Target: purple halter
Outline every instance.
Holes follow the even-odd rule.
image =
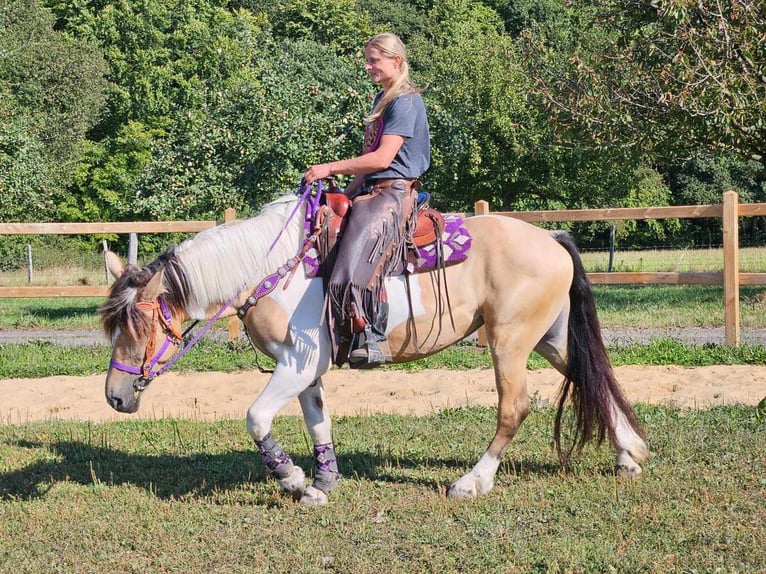
[[[158,351],[154,353],[154,336],[150,337],[145,352],[144,363],[139,367],[125,364],[111,359],[110,367],[125,372],[140,376],[133,383],[134,389],[138,392],[142,392],[153,379],[166,371],[189,351],[221,316],[225,310],[229,307],[237,296],[226,302],[195,336],[188,343],[184,344],[183,338],[188,332],[181,334],[177,327],[173,324],[172,316],[163,298],[159,297],[149,302],[138,302],[137,306],[141,309],[152,310],[152,323],[159,322],[165,335],[165,340]],[[171,344],[179,348],[177,353],[158,369],[155,368]]]
[[[217,311],[188,343],[184,345],[184,338],[196,322],[183,335],[173,323],[172,316],[163,298],[158,297],[152,301],[143,301],[136,303],[139,309],[152,311],[152,323],[160,323],[165,339],[159,350],[155,352],[154,336],[150,337],[145,350],[144,363],[139,367],[125,364],[113,359],[110,362],[110,368],[139,376],[132,384],[136,392],[142,392],[153,379],[166,371],[191,349],[239,296],[239,291]],[[271,292],[282,277],[295,268],[300,258],[292,258],[275,273],[264,278],[242,308],[238,310],[239,317],[243,319],[248,310],[257,303],[257,300]],[[312,186],[302,180],[297,193],[300,199],[286,221],[283,227],[269,248],[268,255],[276,244],[290,221],[304,202],[308,202],[307,213],[313,215],[317,210],[322,193],[322,181],[317,181],[317,193],[312,195]],[[155,368],[171,344],[178,348],[176,354],[158,369]]]

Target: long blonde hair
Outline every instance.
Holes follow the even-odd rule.
[[[399,37],[391,33],[382,33],[370,38],[365,47],[373,47],[380,51],[384,56],[391,58],[398,56],[401,58],[401,69],[400,73],[389,89],[384,91],[382,96],[375,106],[370,115],[364,119],[366,124],[372,124],[382,115],[388,105],[400,94],[417,93],[421,91],[410,81],[406,47]]]

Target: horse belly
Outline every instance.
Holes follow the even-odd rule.
[[[446,293],[441,277],[441,317],[437,312],[439,305],[437,296],[439,283],[435,272],[431,272],[410,276],[408,293],[406,281],[403,277],[394,277],[387,280],[386,285],[389,304],[389,318],[387,332],[389,343],[395,362],[404,362],[438,352],[454,344],[474,332],[481,324],[481,320],[477,315],[477,304],[470,297],[466,298],[466,291],[461,288],[460,281],[450,280]],[[447,269],[448,278],[452,276],[464,263]]]

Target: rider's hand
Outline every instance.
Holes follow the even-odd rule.
[[[329,178],[332,174],[329,165],[330,164],[318,164],[310,167],[305,173],[303,177],[306,183],[310,184],[317,180]]]

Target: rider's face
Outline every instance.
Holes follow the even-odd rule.
[[[365,69],[373,82],[382,85],[385,89],[391,86],[400,73],[401,67],[401,57],[397,56],[386,56],[378,49],[373,46],[368,46],[365,50]]]

